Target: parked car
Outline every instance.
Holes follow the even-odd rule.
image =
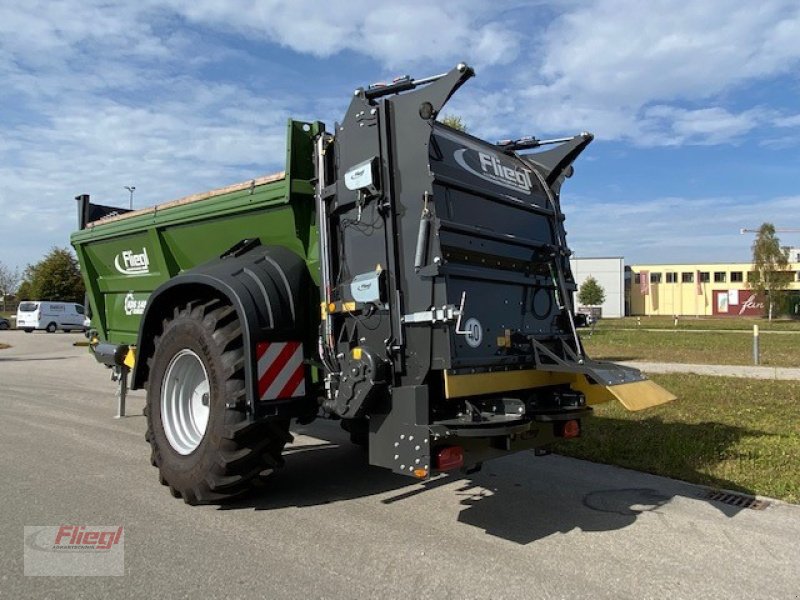
[[[29,333],[35,330],[44,330],[51,334],[60,329],[68,332],[74,330],[84,331],[85,310],[81,304],[67,302],[32,301],[24,301],[18,306],[16,327]]]
[[[8,319],[3,317],[0,317],[0,330],[7,330],[11,328],[10,323]]]

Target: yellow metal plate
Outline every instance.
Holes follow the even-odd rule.
[[[539,387],[572,382],[573,376],[568,374],[529,369],[517,371],[455,375],[444,373],[445,395],[447,399]]]
[[[647,380],[611,386],[606,389],[618,400],[622,403],[625,408],[631,411],[637,411],[652,407],[676,400],[677,397],[652,381]]]
[[[575,390],[585,394],[587,404],[592,405],[604,403],[615,399],[621,402],[626,409],[636,411],[666,403],[676,399],[674,395],[650,380],[645,380],[611,386],[590,383],[584,375],[530,369],[517,371],[455,375],[444,373],[445,395],[448,399],[528,389],[553,385],[568,384]]]

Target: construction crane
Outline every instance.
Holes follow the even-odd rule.
[[[781,246],[786,252],[789,262],[800,262],[800,248],[789,246]],[[775,228],[775,233],[800,233],[800,228]],[[758,233],[760,229],[740,228],[740,234],[743,235],[747,233]]]
[[[775,233],[800,233],[800,228],[775,228]],[[740,234],[744,235],[746,233],[758,233],[760,229],[740,228]]]

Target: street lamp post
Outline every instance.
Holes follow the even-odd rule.
[[[132,211],[133,209],[133,200],[134,192],[136,188],[135,186],[124,186],[124,189],[128,190],[130,194],[129,200],[130,206],[129,206]]]

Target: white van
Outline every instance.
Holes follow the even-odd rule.
[[[16,327],[29,333],[37,329],[52,333],[60,329],[66,331],[78,330],[82,331],[86,328],[84,324],[85,316],[84,308],[81,304],[66,302],[34,301],[24,301],[19,304],[17,314]]]

